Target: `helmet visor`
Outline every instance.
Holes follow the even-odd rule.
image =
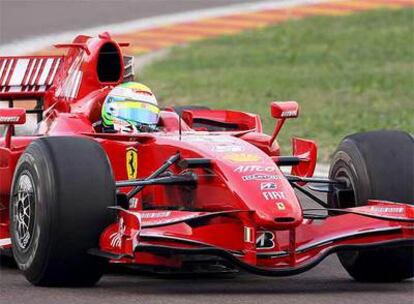
[[[110,104],[112,115],[115,117],[132,123],[141,124],[154,125],[158,123],[160,109],[157,106],[143,102],[135,101],[120,101]]]

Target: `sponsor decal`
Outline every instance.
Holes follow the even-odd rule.
[[[293,117],[297,115],[297,111],[284,111],[283,113],[282,111],[281,117]]]
[[[235,142],[236,141],[232,138],[227,136],[226,137],[222,137],[215,135],[209,135],[205,134],[207,135],[197,135],[199,136],[191,135],[186,135],[182,137],[182,141],[190,142],[196,142],[215,143],[222,143],[231,144]]]
[[[258,250],[271,249],[275,247],[275,240],[274,242],[275,237],[274,233],[270,231],[258,231],[256,239],[256,247]]]
[[[112,234],[111,234],[109,238],[110,238],[110,245],[114,248],[120,248],[121,246],[121,235],[117,232]]]
[[[258,174],[254,174],[252,175],[248,175],[242,176],[243,181],[247,181],[256,180],[258,181],[263,180],[271,180],[280,179],[280,176],[274,175]]]
[[[242,173],[249,172],[272,172],[276,171],[277,166],[270,166],[252,165],[241,165],[243,166],[238,166],[235,170],[234,168],[234,172]]]
[[[277,187],[276,183],[272,182],[265,182],[261,183],[261,190],[272,190],[277,188]]]
[[[244,147],[243,146],[235,145],[217,145],[219,146],[214,146],[212,149],[213,152],[220,153],[237,152],[242,152],[244,151]]]
[[[370,209],[370,211],[380,213],[402,213],[404,212],[404,208],[400,207],[378,207],[372,206]]]
[[[244,153],[234,153],[232,154],[228,154],[223,157],[225,159],[234,162],[256,162],[261,160],[261,157],[258,156],[254,154]]]
[[[126,226],[124,225],[124,221],[122,217],[121,217],[119,221],[119,227],[118,231],[114,233],[109,236],[111,246],[114,248],[121,248],[122,240],[122,236],[125,232]]]
[[[279,211],[280,210],[285,210],[286,208],[285,204],[282,202],[277,202],[276,205]]]
[[[19,121],[19,117],[17,116],[8,116],[10,117],[2,116],[4,117],[0,117],[0,123],[10,123],[17,122]]]
[[[163,211],[161,212],[150,212],[140,213],[141,219],[147,219],[162,218],[169,217],[171,215],[171,211]]]
[[[244,242],[249,243],[254,243],[254,239],[253,235],[254,229],[250,227],[246,227],[245,225],[244,230]]]
[[[129,201],[129,208],[132,209],[136,209],[138,207],[139,201],[137,198],[131,198]]]
[[[266,200],[275,200],[286,199],[284,192],[280,191],[265,191],[261,193],[265,199]]]
[[[137,178],[138,160],[138,156],[137,149],[131,147],[127,149],[126,156],[126,163],[127,175],[128,179],[135,179]]]

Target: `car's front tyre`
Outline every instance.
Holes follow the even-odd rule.
[[[346,181],[349,187],[353,190],[351,195],[340,197],[330,194],[328,198],[328,204],[333,208],[346,208],[364,205],[370,199],[386,200],[401,203],[414,204],[414,141],[412,136],[406,132],[382,130],[355,134],[346,137],[341,143],[334,154],[330,169],[329,177]],[[362,251],[354,251],[339,253],[338,256],[340,261],[349,274],[357,281],[372,282],[392,282],[407,279],[414,276],[414,247],[399,247]]]
[[[99,237],[104,228],[111,223],[112,217],[107,207],[114,204],[115,196],[115,187],[109,162],[105,153],[99,144],[90,139],[74,137],[49,137],[36,140],[30,144],[20,158],[14,174],[10,205],[10,228],[13,252],[17,264],[31,284],[45,286],[89,286],[95,284],[103,274],[103,262],[87,253],[88,249],[98,247]]]

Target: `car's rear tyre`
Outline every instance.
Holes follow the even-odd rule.
[[[99,280],[103,272],[103,262],[87,253],[88,249],[98,247],[100,234],[113,220],[110,212],[106,209],[115,202],[115,186],[110,165],[105,153],[99,144],[90,139],[74,137],[49,137],[36,140],[30,144],[20,158],[14,174],[10,207],[10,226],[13,254],[18,266],[31,284],[45,286],[92,286]]]
[[[346,180],[353,190],[351,195],[347,195],[341,198],[332,194],[328,196],[328,204],[334,208],[344,208],[363,205],[369,199],[377,199],[412,204],[414,203],[414,189],[413,185],[414,171],[414,141],[412,135],[398,131],[387,131],[383,130],[356,134],[348,136],[341,142],[334,155],[329,174],[329,178]],[[400,248],[386,248],[377,250],[344,252],[338,254],[339,260],[350,275],[358,281],[373,282],[392,282],[414,277],[414,249],[410,247],[402,247]]]

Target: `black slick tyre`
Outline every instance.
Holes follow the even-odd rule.
[[[382,130],[350,135],[343,140],[334,154],[330,170],[329,177],[333,179],[342,179],[347,181],[348,185],[352,187],[352,195],[347,195],[341,199],[332,194],[328,196],[328,204],[333,208],[344,208],[364,205],[369,199],[377,199],[410,204],[414,204],[414,140],[410,134],[399,131]],[[357,281],[372,282],[391,282],[403,280],[414,276],[414,247],[399,247],[397,248],[384,248],[375,250],[343,252],[338,254],[340,261],[349,274]]]
[[[107,157],[100,145],[91,139],[76,137],[49,137],[35,140],[27,148],[18,161],[13,179],[10,206],[10,226],[14,258],[18,266],[23,272],[28,281],[35,285],[46,286],[92,286],[102,277],[104,265],[102,261],[88,254],[88,249],[98,247],[100,233],[113,221],[111,212],[107,208],[115,203],[115,186],[110,165]]]

